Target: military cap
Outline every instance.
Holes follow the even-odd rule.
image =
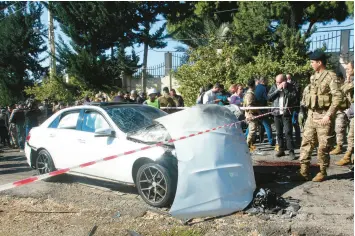
[[[320,60],[325,59],[327,58],[325,53],[322,51],[315,51],[309,56],[310,60]]]

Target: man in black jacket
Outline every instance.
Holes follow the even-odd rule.
[[[297,96],[296,91],[292,84],[286,82],[286,75],[280,74],[276,76],[276,83],[271,88],[268,94],[268,100],[274,103],[273,104],[272,107],[279,107],[277,108],[273,108],[274,120],[276,128],[279,150],[276,154],[277,158],[285,155],[284,138],[284,132],[285,135],[287,147],[289,151],[289,155],[292,159],[296,159],[294,152],[294,145],[292,135],[292,108],[287,107],[293,107]]]

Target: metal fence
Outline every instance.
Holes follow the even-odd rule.
[[[187,56],[179,54],[172,54],[172,70],[174,70],[174,71],[178,69],[181,65],[185,64],[187,60]]]
[[[327,53],[340,52],[341,50],[342,42],[341,38],[342,32],[347,31],[345,30],[335,30],[331,31],[325,31],[315,32],[312,36],[311,40],[310,41],[310,50],[313,51],[316,49],[321,48],[325,45],[326,51]],[[349,43],[349,51],[354,51],[354,30],[350,30],[349,39],[348,37]]]
[[[147,70],[147,78],[159,78],[163,76],[164,76],[165,72],[165,63],[161,63],[155,66],[147,67],[146,72]],[[143,68],[139,68],[135,74],[134,72],[133,78],[139,79],[142,78],[143,70]]]
[[[164,62],[154,66],[148,67],[147,68],[147,78],[158,78],[166,76],[166,70],[170,71],[171,70],[176,70],[182,65],[185,63],[186,59],[183,55],[175,54],[170,54],[171,56],[170,61],[171,59],[171,69],[166,66],[170,64],[170,63]],[[133,78],[138,79],[142,78],[143,68],[139,68],[137,72],[133,74]]]

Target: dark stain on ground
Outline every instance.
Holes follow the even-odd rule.
[[[300,164],[299,162],[285,161],[257,161],[257,165],[255,166],[272,166],[279,167],[296,166],[300,166]],[[314,166],[318,167],[318,165],[316,164],[311,164],[311,166],[313,166],[314,168]]]

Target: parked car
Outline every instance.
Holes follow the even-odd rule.
[[[28,164],[42,174],[61,169],[67,168],[146,146],[146,145],[170,139],[168,132],[161,124],[154,120],[168,114],[151,106],[132,104],[100,103],[102,104],[78,106],[64,109],[56,113],[39,126],[32,129],[26,139],[25,151]],[[163,207],[173,202],[177,184],[177,162],[174,144],[156,147],[83,168],[76,168],[68,173],[75,174],[127,184],[135,185],[144,201],[155,207]]]

